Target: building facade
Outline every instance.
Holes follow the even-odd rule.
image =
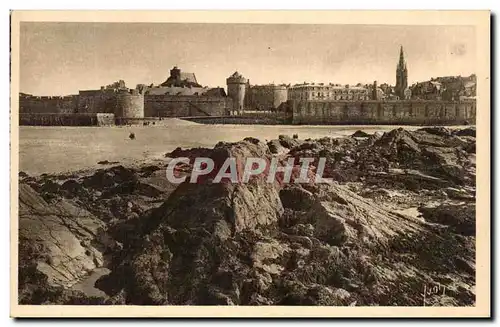
[[[299,100],[303,101],[320,100],[360,101],[369,100],[371,96],[367,87],[361,86],[355,86],[335,84],[325,84],[321,83],[317,84],[306,84],[298,84],[291,86],[288,90],[288,100]]]
[[[441,83],[436,81],[426,81],[422,82],[416,83],[411,87],[413,96],[413,99],[420,100],[441,100],[442,98],[443,88]]]
[[[459,76],[449,76],[432,78],[428,81],[420,82],[416,83],[411,86],[412,96],[413,99],[430,100],[457,101],[461,99],[468,99],[475,98],[476,94],[476,75],[474,74],[465,77]]]

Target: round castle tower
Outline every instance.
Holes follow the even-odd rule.
[[[287,101],[288,93],[287,87],[283,85],[275,85],[273,88],[273,108],[276,109],[283,103]]]
[[[232,100],[233,104],[232,107],[232,111],[238,113],[236,114],[241,114],[244,110],[244,103],[246,86],[248,81],[247,79],[237,72],[234,73],[234,74],[227,78],[226,83],[227,81],[228,95]]]
[[[131,93],[124,91],[118,93],[117,98],[117,103],[115,115],[118,118],[125,118],[123,119],[132,118],[144,118],[144,95],[137,92]]]

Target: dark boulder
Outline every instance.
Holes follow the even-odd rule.
[[[276,154],[285,153],[288,149],[282,146],[279,140],[272,140],[267,143],[269,150],[272,154]]]
[[[120,162],[116,161],[112,161],[104,160],[102,161],[98,161],[97,164],[104,165],[114,164],[118,164]]]
[[[99,170],[92,175],[83,179],[83,186],[98,190],[102,190],[106,188],[114,187],[118,184],[127,183],[132,183],[138,180],[136,173],[133,169],[129,169],[120,165],[109,168],[105,170]]]
[[[448,129],[444,127],[426,127],[416,130],[420,132],[425,132],[431,134],[444,137],[451,136],[451,131]]]
[[[457,136],[467,136],[476,137],[476,128],[474,127],[469,127],[471,128],[459,129],[461,130],[456,130],[453,134]]]
[[[419,210],[422,214],[425,220],[431,222],[449,226],[455,233],[467,236],[475,236],[476,232],[476,211],[475,204],[471,203],[461,204],[457,205],[449,204],[443,204],[436,207],[420,207]]]
[[[356,131],[356,132],[351,135],[351,137],[358,137],[362,138],[369,137],[372,135],[370,134],[369,134],[363,131],[359,130]]]
[[[60,192],[64,197],[69,198],[73,198],[77,196],[86,196],[88,192],[85,189],[79,182],[73,179],[69,179],[62,184],[60,188]]]
[[[165,157],[172,158],[188,157],[193,162],[195,158],[200,157],[207,157],[211,154],[211,149],[202,147],[187,149],[183,149],[179,147],[178,147],[173,151],[165,154]]]
[[[60,184],[57,183],[52,181],[53,180],[46,180],[42,185],[40,191],[44,193],[59,193],[60,188]]]
[[[298,139],[292,138],[286,135],[279,135],[279,141],[281,145],[285,148],[290,149],[294,147],[299,145],[301,143]]]
[[[315,198],[313,194],[302,187],[298,186],[291,184],[293,185],[288,185],[280,191],[280,198],[284,208],[289,208],[293,210],[300,211],[305,211],[310,209],[315,202]]]

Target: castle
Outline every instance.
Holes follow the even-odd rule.
[[[78,94],[61,97],[39,97],[21,93],[19,99],[20,124],[50,125],[55,119],[61,124],[79,125],[88,123],[89,119],[94,124],[100,123],[102,117],[108,117],[109,125],[113,119],[115,124],[129,124],[156,123],[165,117],[219,116],[227,114],[232,106],[232,98],[227,96],[223,88],[210,88],[201,86],[196,79],[195,74],[182,72],[178,67],[173,67],[167,80],[158,85],[149,85],[139,84],[133,89],[128,88],[123,80],[119,81],[96,90],[80,90]]]

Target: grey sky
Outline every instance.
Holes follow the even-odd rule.
[[[225,86],[225,79],[236,70],[248,78],[252,84],[318,82],[330,82],[347,84],[380,82],[395,83],[395,71],[399,55],[399,46],[403,44],[408,67],[409,83],[426,80],[436,76],[459,75],[465,76],[475,72],[477,59],[474,27],[466,26],[312,25],[199,24],[141,23],[30,23],[22,22],[21,26],[20,45],[20,91],[37,95],[60,95],[77,93],[79,89],[95,89],[120,79],[124,79],[129,87],[135,87],[136,83],[159,84],[166,79],[172,66],[177,65],[184,71],[195,73],[200,84],[211,86]]]

